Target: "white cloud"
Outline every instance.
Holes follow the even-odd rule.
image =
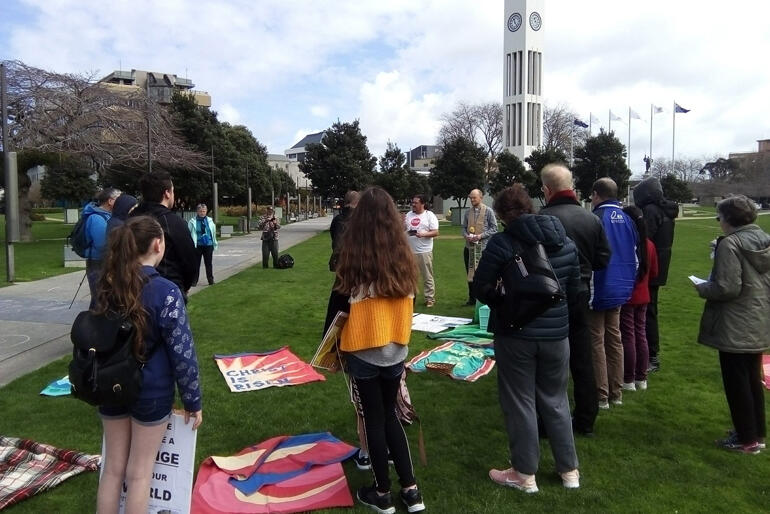
[[[310,107],[310,111],[313,116],[318,117],[324,118],[328,118],[329,114],[329,107],[325,105],[314,105]]]
[[[241,121],[241,116],[239,110],[235,107],[229,103],[224,103],[216,110],[218,114],[218,118],[220,121],[227,122],[233,125],[239,124]]]

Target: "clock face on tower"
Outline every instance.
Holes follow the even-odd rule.
[[[512,32],[516,32],[520,28],[522,24],[522,18],[521,14],[517,13],[513,13],[508,19],[507,24],[508,29]]]
[[[532,12],[529,17],[529,22],[532,29],[532,30],[537,31],[541,28],[542,24],[542,20],[540,15],[536,12]]]

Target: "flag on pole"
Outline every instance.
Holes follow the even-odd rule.
[[[573,124],[576,126],[583,128],[588,128],[589,126],[587,123],[583,122],[579,119],[577,119],[577,118],[573,120]]]
[[[593,123],[600,124],[601,122],[595,115],[591,114],[590,117],[591,123]]]
[[[616,115],[610,110],[609,115],[610,113],[610,120],[613,121],[623,121],[621,117]]]
[[[652,108],[653,114],[655,114],[660,113],[664,111],[663,107],[656,106],[653,104],[652,103]]]
[[[675,103],[674,102],[675,112],[676,113],[687,113],[691,110],[690,109],[686,109],[680,106],[679,104]]]
[[[631,109],[629,109],[629,115],[630,119],[637,119],[641,120],[642,119],[638,113]]]

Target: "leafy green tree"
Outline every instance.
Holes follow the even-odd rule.
[[[299,164],[300,168],[312,182],[314,191],[324,197],[329,198],[342,198],[348,190],[359,190],[372,183],[377,159],[371,155],[366,145],[366,137],[361,132],[358,119],[352,122],[336,122],[327,130],[321,143],[307,145],[305,160]]]
[[[617,183],[620,197],[625,194],[631,173],[626,164],[626,152],[625,147],[615,136],[613,131],[608,133],[601,130],[598,135],[587,138],[584,146],[575,149],[575,163],[572,170],[576,181],[576,188],[584,198],[590,196],[592,184],[599,178],[604,177],[610,177]]]
[[[528,177],[528,181],[524,183],[531,198],[543,198],[542,188],[541,171],[547,164],[556,163],[565,163],[567,160],[567,156],[561,149],[554,147],[542,147],[534,150],[525,160],[529,166],[531,175]]]
[[[406,156],[397,145],[389,142],[386,151],[379,159],[380,173],[375,173],[374,183],[384,188],[393,198],[398,203],[409,202],[413,195],[420,193],[430,195],[430,189],[427,178],[410,169],[406,164]]]
[[[738,162],[732,159],[726,159],[720,157],[714,161],[706,163],[701,170],[701,174],[708,173],[711,180],[724,181],[732,180],[737,173],[740,167]]]
[[[96,190],[96,183],[91,177],[93,171],[87,168],[81,160],[73,157],[61,156],[58,161],[47,166],[46,173],[41,182],[41,193],[43,197],[52,200],[62,200],[68,205],[79,205],[92,198]]]
[[[446,140],[441,145],[438,157],[434,160],[434,168],[430,171],[429,182],[433,193],[445,198],[455,198],[459,208],[465,207],[469,192],[474,189],[482,189],[484,182],[486,151],[469,138],[457,136]]]
[[[516,182],[526,184],[532,180],[531,173],[524,166],[519,158],[506,150],[497,155],[497,171],[492,174],[489,186],[491,195],[496,195],[501,191]]]
[[[689,202],[693,199],[693,194],[687,183],[681,180],[672,174],[668,174],[660,180],[664,195],[665,198],[681,203]]]
[[[220,122],[217,117],[217,113],[206,107],[198,105],[190,95],[175,93],[172,99],[171,110],[175,124],[187,143],[209,156],[209,161],[213,160],[214,179],[218,185],[218,194],[228,203],[239,203],[245,205],[247,194],[247,173],[249,185],[252,189],[254,198],[268,199],[270,194],[270,170],[268,165],[266,148],[256,139],[247,127]],[[211,164],[208,170],[174,169],[170,170],[174,179],[177,203],[190,208],[201,201],[212,197]]]

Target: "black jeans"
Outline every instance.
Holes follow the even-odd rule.
[[[212,285],[214,281],[213,276],[213,266],[212,262],[214,247],[210,245],[211,246],[199,246],[196,248],[198,255],[198,268],[194,282],[197,284],[199,278],[201,257],[203,258],[208,283]]]
[[[658,315],[658,311],[657,307],[659,286],[649,285],[650,298],[650,302],[647,307],[646,316],[646,333],[649,351],[649,355],[650,359],[657,358],[660,349],[659,340]]]
[[[761,366],[762,358],[761,353],[745,354],[731,353],[720,351],[719,356],[725,394],[730,411],[733,424],[739,440],[743,444],[750,444],[766,436],[766,418]]]
[[[389,492],[391,488],[389,474],[388,455],[392,456],[402,489],[416,484],[406,435],[396,413],[396,401],[404,366],[403,362],[388,367],[377,367],[362,360],[349,353],[345,353],[345,360],[353,385],[358,391],[362,405],[366,440],[373,471],[375,476],[375,486],[379,492]]]
[[[97,288],[98,286],[98,282],[102,274],[103,262],[102,260],[98,260],[86,259],[86,275],[91,296],[91,299],[89,305],[89,309],[95,308],[98,294]]]
[[[468,247],[464,247],[463,251],[463,255],[466,274],[466,279],[468,274],[470,255],[470,251]],[[472,290],[472,281],[468,281],[468,302],[475,302],[476,300]]]
[[[267,268],[269,264],[269,256],[272,255],[273,263],[273,267],[275,267],[278,259],[278,239],[273,239],[271,240],[262,240],[262,262],[263,268]]]
[[[569,321],[570,370],[572,374],[574,403],[573,420],[575,428],[580,431],[592,431],[594,423],[598,413],[598,400],[593,366],[591,342],[588,321],[590,291],[583,291],[578,294],[577,300],[570,306]]]

